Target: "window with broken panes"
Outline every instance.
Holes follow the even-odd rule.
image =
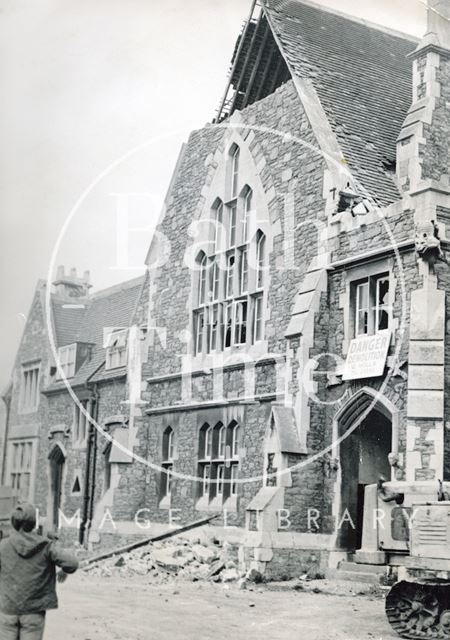
[[[224,185],[223,194],[216,199],[211,214],[211,227],[213,231],[210,244],[212,251],[207,255],[202,250],[197,257],[195,278],[197,283],[194,292],[193,326],[194,338],[193,342],[195,355],[219,352],[235,347],[254,344],[264,339],[264,298],[266,259],[266,237],[262,230],[257,228],[257,224],[253,190],[247,183],[242,186],[239,171],[239,147],[235,147],[230,151],[228,176],[230,184]]]
[[[372,335],[382,330],[390,328],[391,308],[389,302],[389,289],[390,283],[388,274],[368,277],[353,284],[354,290],[353,294],[354,304],[354,315],[355,337],[366,335]]]
[[[105,368],[108,370],[125,366],[127,363],[127,349],[128,329],[120,329],[112,332],[108,337],[106,349],[106,361]]]

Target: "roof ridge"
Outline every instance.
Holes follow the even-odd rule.
[[[145,273],[140,276],[134,278],[111,286],[94,292],[89,296],[89,300],[94,300],[100,298],[106,297],[115,293],[121,291],[142,285],[145,278]]]
[[[318,10],[333,14],[343,18],[360,24],[369,28],[384,32],[389,35],[410,41],[416,43],[420,43],[421,38],[417,36],[396,30],[381,24],[372,22],[366,19],[358,17],[319,3],[312,0],[289,0],[298,4],[302,4]],[[270,0],[261,0],[263,6],[269,10],[279,13],[279,9],[272,6]]]

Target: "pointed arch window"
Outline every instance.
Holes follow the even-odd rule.
[[[200,258],[199,265],[199,280],[198,301],[199,305],[205,305],[207,298],[207,279],[208,261],[207,257],[204,253]]]
[[[231,198],[237,197],[239,181],[239,174],[240,154],[240,150],[239,146],[235,145],[232,149],[231,154]]]
[[[215,208],[214,221],[214,249],[217,254],[222,248],[222,242],[223,222],[224,224],[223,215],[223,203],[220,199],[216,204]]]
[[[242,234],[242,240],[245,244],[248,241],[251,230],[251,215],[253,199],[253,193],[252,189],[248,188],[244,196],[243,207]]]
[[[206,430],[205,433],[204,455],[205,460],[206,459],[211,459],[212,455],[213,432],[213,428],[209,426]]]
[[[239,458],[239,426],[236,422],[235,424],[230,426],[231,436],[231,455],[233,459]]]
[[[239,258],[240,258],[239,271],[239,294],[242,295],[248,291],[248,251],[246,247],[242,249],[241,248]]]
[[[228,426],[218,422],[213,429],[209,424],[204,424],[199,433],[199,497],[204,500],[226,500],[232,496],[236,496],[237,492],[239,471],[239,450],[240,428],[236,421],[232,421]]]
[[[241,349],[264,340],[264,306],[267,300],[266,288],[267,250],[266,236],[261,229],[256,230],[255,192],[250,181],[242,184],[243,171],[240,165],[240,150],[238,145],[233,145],[227,157],[227,170],[221,193],[217,194],[210,211],[211,219],[214,223],[214,234],[208,234],[208,253],[201,252],[198,257],[198,274],[192,294],[194,305],[192,312],[192,352],[198,357],[230,349]]]
[[[225,457],[226,441],[226,428],[225,426],[221,426],[219,430],[218,445],[218,457],[223,458]]]
[[[266,243],[266,238],[264,234],[259,230],[257,235],[256,256],[256,264],[257,266],[256,283],[257,288],[259,289],[263,288],[264,284],[265,257]]]
[[[103,493],[105,493],[111,489],[112,471],[111,455],[112,445],[110,442],[106,448],[105,447],[104,454],[104,463],[103,486]]]
[[[229,205],[228,214],[228,247],[233,248],[236,244],[237,217],[237,208],[236,204]]]
[[[225,290],[226,288],[225,297],[228,298],[233,297],[234,291],[233,283],[234,281],[234,274],[235,256],[236,255],[232,254],[227,257],[226,285]]]
[[[171,426],[169,426],[163,431],[162,454],[162,461],[161,466],[162,470],[161,479],[161,498],[170,498],[172,490],[172,482],[174,459],[175,442],[174,439],[174,432]]]

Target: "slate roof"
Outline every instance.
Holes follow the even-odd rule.
[[[97,292],[91,295],[86,302],[84,310],[67,307],[67,302],[53,296],[52,301],[54,328],[58,347],[75,342],[91,343],[93,345],[90,359],[84,362],[74,377],[70,381],[72,386],[83,384],[99,371],[96,379],[107,379],[126,375],[126,367],[105,371],[103,376],[100,372],[105,360],[105,350],[103,346],[104,334],[104,328],[111,327],[119,328],[129,327],[144,283],[145,275]],[[54,390],[65,387],[64,382],[56,381],[47,390]]]
[[[412,100],[412,63],[406,56],[416,48],[418,40],[413,37],[390,31],[310,3],[297,0],[263,0],[263,6],[279,42],[292,73],[298,77],[311,79],[346,159],[355,177],[380,204],[385,205],[399,199],[400,195],[392,175],[385,168],[395,162],[396,140]]]

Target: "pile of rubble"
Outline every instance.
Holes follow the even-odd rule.
[[[146,576],[153,582],[167,582],[175,577],[192,581],[207,580],[224,583],[239,582],[239,587],[244,588],[247,581],[257,582],[260,578],[253,572],[243,573],[238,570],[237,549],[225,541],[222,546],[212,541],[203,544],[198,540],[191,542],[180,539],[164,542],[158,542],[108,559],[86,567],[85,571],[91,575],[106,577],[118,576],[123,577],[130,577],[135,575]]]

